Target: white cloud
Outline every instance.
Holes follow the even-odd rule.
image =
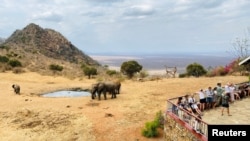
[[[144,16],[151,15],[156,11],[149,5],[138,5],[130,7],[124,12],[125,17],[126,16]]]
[[[47,11],[49,12],[39,13],[41,14],[36,14],[32,15],[32,19],[37,20],[43,20],[47,21],[58,22],[62,21],[63,17],[63,16],[58,13],[54,13],[53,11]]]

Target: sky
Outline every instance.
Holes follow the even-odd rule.
[[[49,28],[58,31],[74,45],[85,53],[90,54],[99,54],[112,53],[116,54],[165,53],[192,53],[207,52],[212,53],[232,51],[232,44],[236,38],[248,38],[250,33],[250,0],[21,0],[0,0],[0,37],[7,38],[17,29],[22,29],[30,23],[34,23],[43,28]]]

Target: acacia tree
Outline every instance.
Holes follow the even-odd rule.
[[[136,61],[132,60],[131,61],[127,61],[122,63],[121,67],[120,72],[126,75],[130,78],[131,78],[135,75],[134,74],[141,71],[143,67]]]
[[[207,72],[202,65],[201,65],[197,63],[192,63],[194,64],[189,64],[186,69],[187,73],[187,75],[191,76],[195,76],[198,77],[206,74]]]
[[[249,57],[250,53],[249,55],[250,51],[250,27],[247,32],[245,37],[241,38],[236,38],[233,42],[232,44],[233,48],[233,53],[237,58],[244,59],[248,57]]]
[[[83,70],[84,74],[88,76],[88,79],[92,78],[91,77],[91,75],[97,75],[97,69],[93,67],[89,67],[85,66],[84,68],[83,66]]]

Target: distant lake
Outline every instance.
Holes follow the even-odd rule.
[[[97,54],[99,55],[90,55],[90,58],[91,57],[103,65],[107,65],[111,68],[121,69],[120,68],[121,64],[126,61],[133,60],[137,61],[138,63],[142,65],[144,70],[151,71],[160,71],[160,69],[162,73],[165,73],[165,66],[172,67],[177,67],[177,73],[181,73],[185,72],[187,66],[195,62],[201,64],[206,70],[210,67],[215,68],[213,67],[220,66],[225,66],[231,63],[231,62],[236,59],[232,56],[219,54],[218,55],[204,54],[195,54],[191,55],[191,54],[187,55],[179,54],[172,54],[142,55],[101,55]]]

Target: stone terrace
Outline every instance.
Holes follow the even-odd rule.
[[[230,104],[230,114],[233,116],[228,116],[227,113],[226,109],[224,109],[224,114],[222,117],[221,112],[222,107],[217,107],[216,109],[206,110],[204,112],[204,116],[202,116],[202,120],[209,124],[246,124],[250,124],[250,97],[246,97],[248,98],[244,98],[241,100],[237,100],[232,104]]]

